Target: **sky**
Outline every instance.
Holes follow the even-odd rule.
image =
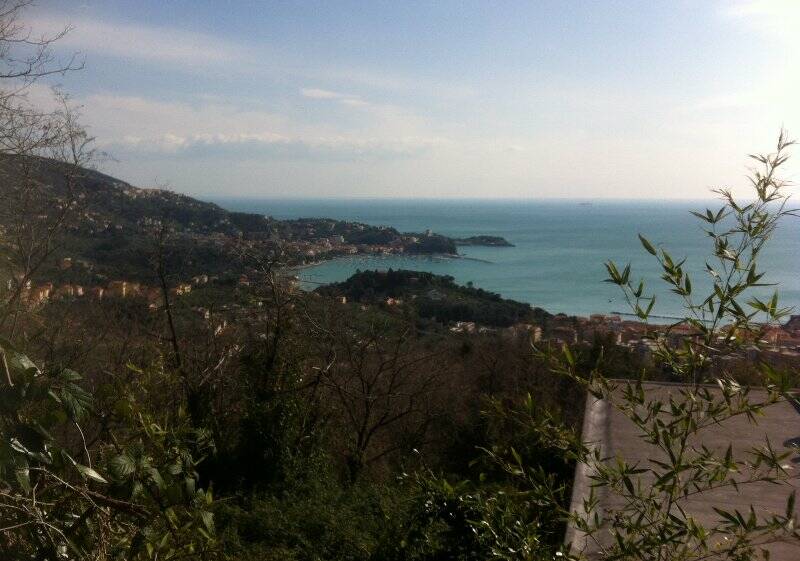
[[[800,0],[673,1],[435,1],[265,1],[39,0],[25,17],[35,33],[53,32],[69,25],[72,31],[57,44],[56,54],[63,59],[78,52],[86,68],[51,81],[70,93],[98,147],[108,155],[97,164],[102,170],[141,187],[159,186],[202,197],[252,197],[705,198],[713,187],[729,187],[744,194],[749,153],[770,151],[782,126],[800,136]],[[800,163],[785,168],[789,180],[800,175]],[[41,82],[31,96],[43,95]]]

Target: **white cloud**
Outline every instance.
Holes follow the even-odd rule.
[[[758,43],[762,43],[762,54],[760,64],[750,70],[750,81],[754,88],[750,97],[758,99],[761,109],[757,117],[758,121],[773,126],[782,124],[788,127],[796,136],[800,127],[800,109],[796,101],[798,88],[800,90],[800,74],[796,71],[800,57],[800,3],[796,0],[747,0],[727,5],[722,12],[729,20],[751,32],[754,38],[754,49],[759,47]]]
[[[346,84],[383,92],[423,93],[431,98],[463,101],[474,96],[476,92],[472,86],[389,72],[384,68],[370,68],[338,63],[327,59],[315,60],[286,49],[286,45],[280,45],[277,52],[267,40],[226,40],[217,35],[186,30],[177,25],[155,25],[105,20],[84,16],[67,17],[41,12],[28,19],[34,34],[54,35],[68,27],[72,30],[57,42],[58,48],[68,52],[120,58],[127,61],[141,61],[165,64],[193,70],[224,65],[225,76],[240,75],[261,80],[305,80],[337,84]],[[343,104],[353,106],[369,106],[361,97],[318,88],[306,88],[310,97],[318,95],[317,99],[335,99]],[[324,97],[330,93],[335,97]]]
[[[233,134],[258,134],[277,131],[286,126],[286,119],[276,114],[261,110],[245,110],[228,103],[202,101],[196,104],[156,100],[139,96],[125,96],[109,94],[96,94],[80,100],[86,108],[86,118],[100,140],[111,142],[125,134],[142,138],[154,138],[169,134],[184,137],[192,135]]]
[[[483,194],[521,196],[553,193],[582,195],[687,196],[721,182],[741,183],[739,157],[749,151],[768,148],[779,125],[800,123],[793,97],[800,83],[792,65],[797,59],[795,29],[800,29],[800,0],[781,3],[758,1],[725,5],[719,19],[725,26],[747,29],[755,49],[771,45],[759,68],[737,69],[737,83],[711,81],[680,94],[616,85],[609,87],[576,79],[490,83],[475,77],[469,89],[442,79],[406,75],[393,67],[360,68],[349,62],[292,54],[292,44],[282,46],[283,57],[270,57],[269,44],[240,37],[231,41],[170,27],[115,23],[88,18],[74,20],[75,31],[61,42],[67,49],[120,58],[120,69],[129,61],[149,62],[142,72],[166,66],[168,79],[174,65],[205,69],[213,79],[224,75],[225,82],[214,95],[187,91],[183,82],[166,83],[160,93],[181,101],[159,101],[141,89],[129,96],[118,90],[83,97],[86,119],[101,146],[127,164],[125,179],[147,182],[155,171],[184,190],[225,188],[256,191],[272,181],[291,194],[338,193],[433,195]],[[67,22],[52,17],[35,20],[36,31],[58,30]],[[763,43],[766,36],[783,42]],[[727,70],[714,67],[715,76]],[[113,76],[105,83],[114,88]]]
[[[368,161],[406,159],[423,155],[433,148],[432,144],[416,139],[389,139],[371,138],[355,139],[338,137],[290,138],[269,133],[236,135],[212,134],[181,136],[168,133],[158,137],[144,138],[127,136],[105,147],[112,152],[121,152],[128,156],[166,158],[191,158],[202,160],[222,158],[226,161],[259,161],[275,159],[285,161]]]
[[[344,94],[323,89],[315,88],[303,88],[299,91],[303,97],[314,99],[331,99],[335,100],[350,99],[356,97],[349,94]]]
[[[322,126],[301,125],[279,115],[259,110],[245,110],[230,104],[205,102],[197,104],[166,102],[133,96],[106,95],[90,96],[82,101],[86,109],[86,119],[101,148],[120,158],[135,157],[193,157],[204,158],[223,157],[237,159],[280,158],[288,160],[308,159],[357,160],[408,158],[418,156],[446,143],[443,139],[427,134],[422,130],[392,128],[385,120],[368,131],[361,130],[348,133]]]
[[[89,18],[75,19],[70,20],[47,16],[40,16],[30,22],[34,33],[52,35],[68,27],[72,30],[59,40],[58,46],[80,51],[123,58],[172,63],[189,66],[225,63],[246,59],[249,55],[244,47],[222,40],[218,37],[165,26],[147,26],[124,23],[103,21]]]
[[[475,97],[478,91],[474,86],[441,79],[431,79],[425,77],[386,72],[386,69],[363,68],[350,65],[342,66],[335,63],[328,63],[312,67],[305,65],[295,70],[296,74],[310,79],[336,83],[345,83],[387,92],[412,92],[417,95],[423,94],[434,98],[455,101],[464,101]]]
[[[800,48],[800,35],[798,31],[800,27],[800,3],[795,0],[751,0],[743,2],[736,2],[722,11],[729,16],[746,21],[769,36],[780,40],[796,48]]]
[[[357,95],[341,93],[323,89],[315,88],[301,88],[300,92],[303,97],[319,100],[329,100],[336,101],[344,105],[352,107],[367,107],[374,106]]]
[[[750,107],[758,103],[758,99],[754,94],[738,93],[727,93],[708,97],[699,100],[687,108],[692,111],[722,111],[742,109]]]

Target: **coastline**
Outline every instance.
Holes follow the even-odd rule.
[[[642,232],[668,249],[679,249],[687,260],[685,268],[698,292],[710,290],[704,263],[709,251],[703,239],[695,235],[698,225],[690,203],[661,204],[639,203],[634,205],[606,202],[587,208],[561,202],[544,205],[492,203],[476,208],[462,201],[430,205],[421,203],[399,207],[381,203],[358,204],[353,207],[340,203],[318,206],[312,201],[287,205],[276,210],[284,217],[324,212],[339,219],[356,219],[371,224],[391,223],[400,231],[418,231],[430,226],[457,240],[481,233],[506,237],[515,247],[504,248],[467,246],[458,248],[459,257],[440,255],[409,258],[408,253],[383,258],[364,251],[356,255],[319,255],[294,260],[293,270],[304,279],[323,283],[343,281],[359,269],[407,268],[454,276],[461,285],[472,281],[474,285],[511,299],[578,316],[628,310],[622,298],[612,285],[602,282],[607,275],[603,264],[608,258],[631,263],[633,273],[660,295],[652,313],[664,316],[682,315],[681,300],[662,288],[659,267],[641,247],[636,232]],[[774,242],[761,256],[762,265],[769,273],[769,281],[778,285],[782,306],[800,308],[800,287],[796,257],[800,238],[800,221],[787,221],[776,233]],[[769,298],[772,290],[761,289],[753,293],[760,298]],[[341,257],[354,258],[345,262]]]
[[[437,259],[445,261],[448,260],[469,260],[489,264],[495,264],[490,261],[466,256],[459,254],[439,254],[435,253],[427,254],[422,253],[412,254],[397,254],[379,255],[368,253],[360,253],[362,254],[337,255],[312,262],[304,263],[300,265],[286,265],[283,269],[291,274],[292,271],[308,269],[336,261],[354,260],[360,258],[369,258],[371,259],[383,257],[396,257],[419,258]]]

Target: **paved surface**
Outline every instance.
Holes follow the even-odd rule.
[[[754,425],[744,416],[735,417],[701,432],[701,439],[693,444],[702,444],[723,454],[730,443],[733,447],[734,457],[743,458],[743,452],[763,445],[767,437],[776,451],[793,451],[784,464],[791,470],[800,471],[800,458],[792,444],[800,441],[800,412],[788,402],[781,402],[765,409],[765,415]],[[604,400],[598,400],[588,395],[583,430],[584,442],[600,447],[601,457],[620,457],[630,464],[648,464],[650,458],[658,459],[659,451],[639,438],[636,426],[622,413]],[[758,483],[740,486],[738,490],[731,486],[701,494],[684,502],[686,511],[707,528],[719,523],[720,517],[713,509],[713,505],[727,510],[737,509],[746,514],[752,504],[758,515],[785,512],[787,500],[794,486],[800,488],[800,479],[786,484]],[[582,502],[589,489],[589,467],[580,463],[576,470],[571,507],[572,511],[582,511]],[[590,559],[598,557],[600,546],[570,526],[564,541],[573,543],[573,550],[582,550]],[[776,543],[769,547],[772,561],[800,561],[800,543]],[[682,386],[674,384],[648,383],[643,386],[649,399],[668,400],[669,394],[680,390]],[[623,503],[621,497],[608,493],[600,496],[600,506],[604,511],[612,512]],[[752,389],[750,396],[753,401],[763,399],[765,391]],[[800,520],[800,503],[795,513]]]

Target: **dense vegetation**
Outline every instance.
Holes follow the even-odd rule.
[[[710,370],[700,354],[663,348],[661,363],[649,366],[606,339],[567,350],[532,344],[525,332],[452,333],[445,328],[457,320],[498,327],[523,320],[545,325],[549,314],[441,276],[411,271],[360,272],[346,282],[309,293],[298,292],[270,263],[242,251],[231,270],[248,272],[250,283],[215,281],[195,286],[190,295],[164,295],[168,305],[152,309],[139,297],[110,299],[60,298],[30,309],[13,289],[5,293],[0,346],[8,366],[0,385],[3,483],[9,491],[0,502],[0,546],[14,558],[38,557],[175,559],[182,558],[283,559],[545,559],[561,551],[575,462],[587,453],[577,435],[586,391],[613,398],[603,372],[619,377],[704,378]],[[166,253],[150,255],[151,279],[179,282],[186,275]],[[632,290],[632,303],[646,317],[647,297],[628,272],[609,264],[610,280]],[[607,486],[613,487],[629,474],[608,472]],[[9,264],[15,264],[15,247],[4,245]],[[343,305],[331,297],[343,295],[359,304]],[[590,523],[576,518],[573,524],[595,532]],[[779,318],[781,309],[765,304],[765,311]],[[406,302],[387,307],[386,297]],[[727,412],[713,405],[720,421]],[[755,274],[741,282],[757,283]]]
[[[358,271],[346,281],[319,287],[316,292],[329,296],[343,296],[350,301],[369,303],[381,303],[390,298],[404,302],[407,306],[413,308],[420,317],[434,319],[445,324],[453,322],[472,322],[491,327],[506,327],[519,323],[542,323],[550,314],[539,308],[533,308],[528,304],[502,298],[497,294],[471,286],[462,286],[455,283],[453,277],[438,275],[426,272],[390,269],[386,271]]]
[[[513,247],[513,244],[512,244],[502,237],[485,235],[480,235],[478,236],[472,236],[464,238],[457,238],[454,240],[457,245],[479,245],[505,247]]]
[[[151,258],[156,240],[166,243],[165,252],[176,257],[173,269],[179,264],[187,278],[200,274],[223,275],[233,270],[227,264],[238,259],[243,249],[267,259],[280,254],[284,263],[302,263],[309,248],[315,254],[323,248],[328,258],[346,254],[348,250],[363,251],[388,248],[415,254],[457,254],[455,240],[437,234],[401,233],[393,228],[366,225],[361,223],[318,218],[279,220],[261,215],[227,211],[216,205],[160,189],[142,189],[85,167],[79,169],[54,159],[27,154],[0,153],[0,195],[8,204],[0,212],[0,227],[11,228],[22,215],[42,212],[53,207],[61,209],[59,242],[50,260],[33,278],[44,283],[55,275],[57,258],[67,256],[92,263],[94,272],[103,277],[85,276],[82,281],[88,284],[98,284],[105,278],[123,278],[140,281],[148,280],[152,269]],[[22,193],[18,188],[27,182],[41,185],[34,198],[16,197]]]
[[[657,339],[656,361],[644,364],[600,336],[593,344],[557,347],[532,341],[527,331],[497,330],[455,333],[446,328],[455,320],[497,326],[546,320],[546,313],[440,276],[407,271],[361,272],[343,284],[303,294],[282,274],[290,259],[253,241],[333,234],[378,243],[394,240],[395,230],[327,220],[276,221],[233,212],[164,191],[141,191],[90,170],[91,142],[66,99],[58,111],[42,112],[20,94],[33,80],[50,72],[49,38],[42,38],[30,60],[11,57],[9,48],[33,41],[15,24],[26,2],[10,2],[0,14],[0,79],[22,80],[0,90],[0,168],[2,205],[0,319],[0,558],[45,560],[453,560],[582,558],[563,543],[567,522],[590,538],[614,537],[598,556],[608,560],[750,559],[769,541],[798,539],[792,494],[784,511],[767,518],[718,509],[722,522],[710,528],[698,524],[680,508],[679,497],[730,485],[734,474],[777,484],[786,483],[785,457],[768,446],[745,458],[688,446],[705,427],[738,415],[757,416],[767,406],[789,398],[797,373],[756,366],[768,396],[764,403],[751,403],[733,371],[717,376],[713,360],[751,341],[786,314],[777,301],[742,300],[761,277],[756,258],[778,221],[789,214],[776,172],[790,143],[782,136],[776,154],[756,158],[763,168],[754,174],[755,203],[739,203],[725,191],[721,211],[699,214],[710,232],[714,291],[695,299],[681,263],[642,237],[643,248],[658,259],[669,287],[687,299],[687,315],[702,335],[676,349]],[[644,467],[604,461],[579,435],[586,395],[606,399],[633,421],[643,439],[659,447],[665,460]],[[38,282],[88,283],[123,277],[147,282],[158,298],[151,300],[140,291],[90,299],[68,290],[34,300]],[[579,513],[568,504],[576,463],[590,465],[601,493],[622,493],[627,501],[619,516],[603,518],[592,493]],[[655,295],[632,278],[630,268],[608,263],[609,280],[625,292],[635,312],[646,322]],[[683,398],[660,402],[644,395],[640,381],[650,376],[685,382]],[[413,236],[424,251],[440,251],[454,242],[434,235]],[[408,313],[378,303],[388,297],[406,300]],[[714,380],[722,393],[716,398],[700,383]],[[191,279],[209,269],[221,272],[218,279]],[[359,303],[345,306],[330,296],[343,295]]]

